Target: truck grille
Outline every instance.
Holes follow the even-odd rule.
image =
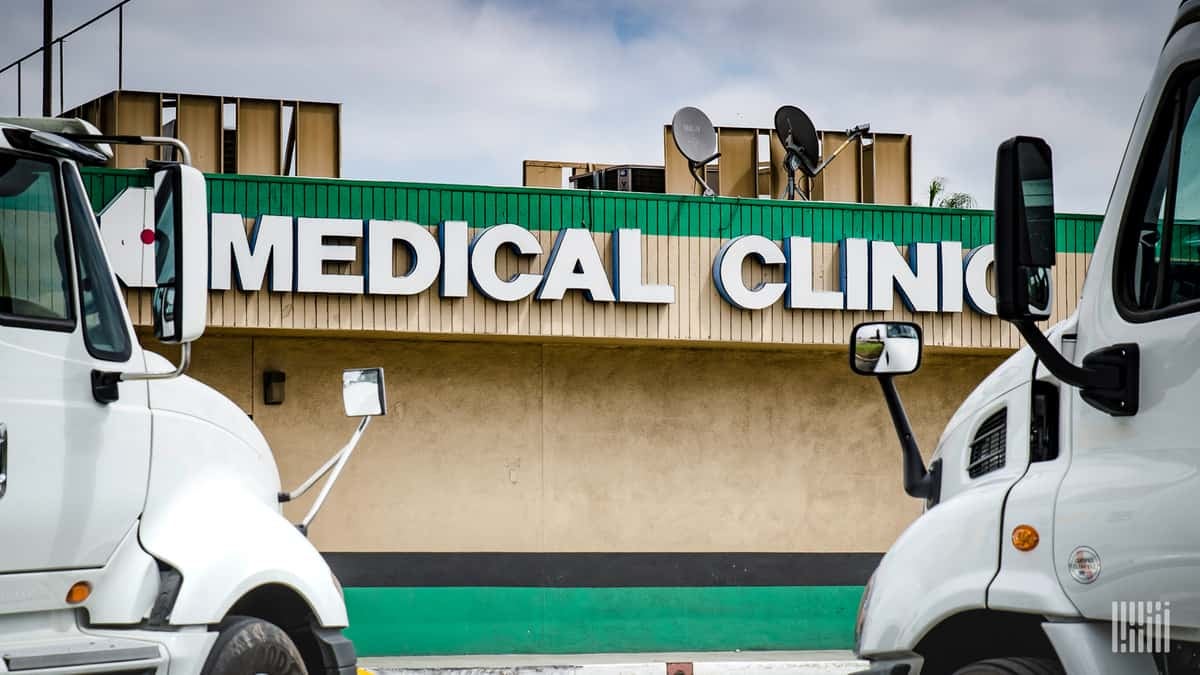
[[[987,418],[980,427],[970,445],[970,459],[967,469],[970,477],[975,478],[999,469],[1005,466],[1006,456],[1006,408]]]

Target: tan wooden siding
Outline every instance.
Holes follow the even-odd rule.
[[[269,100],[240,99],[237,108],[238,140],[236,149],[238,172],[246,174],[280,175],[281,152],[281,131],[282,109],[279,101]]]
[[[871,181],[873,196],[872,203],[884,204],[907,205],[912,198],[912,137],[906,136],[876,134],[872,148],[874,163],[874,174]]]
[[[116,125],[115,133],[119,135],[162,135],[161,103],[161,95],[141,92],[120,92],[116,98]],[[159,158],[159,149],[153,146],[119,145],[115,145],[115,166],[145,166],[145,161]]]
[[[341,150],[340,145],[340,104],[334,104],[299,102],[297,112],[297,127],[296,174],[302,176],[327,177],[335,177],[340,175]]]
[[[218,172],[222,170],[222,127],[222,104],[218,97],[179,95],[178,102],[176,128],[178,138],[188,145],[194,166],[204,172]]]

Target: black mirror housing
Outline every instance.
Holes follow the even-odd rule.
[[[927,470],[923,460],[908,418],[893,380],[895,376],[913,373],[920,367],[923,336],[919,325],[911,322],[880,321],[857,324],[851,333],[849,355],[851,371],[859,375],[874,376],[880,384],[901,446],[904,489],[907,495],[925,500],[927,508],[936,505],[940,499],[941,473],[941,459],[935,460]]]
[[[1002,142],[997,151],[995,194],[995,261],[997,312],[1001,318],[1010,321],[1049,319],[1052,308],[1052,270],[1055,260],[1055,222],[1053,200],[1052,156],[1050,146],[1040,137],[1017,136]]]

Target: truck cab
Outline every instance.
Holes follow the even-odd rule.
[[[351,441],[298,491],[283,493],[269,444],[243,411],[214,390],[184,375],[193,343],[205,330],[208,265],[206,195],[203,175],[189,165],[186,147],[172,139],[105,137],[79,120],[0,119],[0,673],[354,673],[354,646],[341,634],[348,621],[339,583],[304,533],[371,416],[384,413],[381,370],[349,370],[343,384],[348,415],[363,417]],[[155,336],[162,342],[182,346],[178,366],[140,346],[108,260],[77,165],[108,160],[113,142],[164,145],[176,152],[176,161],[154,163],[151,197],[155,227],[139,234],[153,248]],[[332,473],[301,528],[284,519],[279,503],[303,492],[323,474]]]
[[[860,326],[851,338],[851,368],[879,379],[901,439],[906,492],[925,501],[925,511],[892,545],[865,590],[856,631],[856,652],[872,664],[867,673],[1070,673],[1200,673],[1200,440],[1193,421],[1200,392],[1200,105],[1200,1],[1188,0],[1178,9],[1134,126],[1074,315],[1043,332],[1034,322],[1050,317],[1054,255],[1053,173],[1050,146],[1036,137],[1017,137],[1002,143],[997,154],[995,226],[997,313],[1015,325],[1028,343],[982,382],[954,414],[926,466],[912,438],[893,378],[918,368],[917,355],[881,374],[860,356],[872,351],[879,324]]]

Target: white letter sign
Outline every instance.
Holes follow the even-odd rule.
[[[284,216],[262,215],[256,221],[248,242],[242,216],[238,214],[214,213],[211,217],[211,236],[210,289],[228,291],[231,287],[231,273],[236,278],[239,291],[258,291],[262,289],[264,280],[270,270],[269,287],[270,291],[292,291],[294,278],[293,263],[293,218]]]
[[[372,294],[399,295],[412,295],[420,293],[430,287],[437,278],[440,267],[440,256],[437,241],[426,229],[415,223],[407,221],[384,221],[372,220],[367,222],[366,237],[366,292]],[[410,258],[409,269],[401,276],[395,276],[393,253],[397,241],[406,246]]]
[[[363,294],[363,276],[331,273],[323,273],[324,262],[353,262],[356,258],[356,246],[343,244],[337,245],[324,243],[324,237],[362,238],[363,221],[350,219],[334,219],[301,217],[296,219],[296,292]]]
[[[941,284],[939,294],[939,310],[943,312],[961,312],[963,305],[963,265],[962,246],[961,242],[952,242],[944,241],[939,243],[939,259],[941,274]]]
[[[533,293],[541,281],[541,275],[520,273],[506,279],[500,279],[496,271],[496,254],[502,246],[510,246],[521,256],[540,255],[542,251],[540,244],[535,236],[526,229],[510,224],[502,224],[490,227],[479,233],[471,244],[469,254],[472,283],[479,292],[492,300],[507,302],[523,299]]]
[[[615,300],[607,275],[589,230],[578,228],[567,228],[559,231],[545,271],[545,276],[536,296],[538,300],[562,300],[567,290],[582,290],[590,301],[611,302]]]
[[[987,290],[988,272],[994,261],[994,245],[989,244],[971,250],[964,260],[964,290],[967,302],[976,312],[989,315],[996,315],[996,300]]]
[[[761,282],[752,289],[746,287],[742,274],[743,260],[749,256],[754,256],[764,265],[786,264],[786,260],[780,248],[771,240],[759,235],[747,235],[731,240],[721,247],[714,261],[713,276],[718,292],[726,301],[741,309],[754,310],[763,309],[775,303],[781,296],[786,288],[786,284],[778,282]]]
[[[811,239],[806,237],[790,237],[784,240],[784,253],[787,260],[787,272],[788,290],[785,300],[785,306],[790,309],[842,309],[844,305],[844,295],[841,291],[813,290],[813,259]]]
[[[467,220],[444,220],[434,226],[411,221],[259,215],[247,235],[245,213],[215,213],[210,216],[209,287],[216,291],[238,290],[359,295],[425,296],[432,302],[468,297],[472,285],[476,294],[501,303],[529,300],[562,301],[570,291],[580,291],[589,301],[673,305],[677,300],[677,283],[697,291],[693,269],[704,246],[664,249],[676,235],[644,236],[637,227],[615,229],[608,235],[581,226],[558,229],[553,247],[543,258],[542,236],[520,225],[504,223],[476,230],[474,238]],[[711,262],[713,283],[722,300],[743,311],[769,308],[782,298],[788,310],[893,311],[897,292],[908,311],[961,313],[965,304],[981,315],[996,315],[996,301],[988,290],[995,249],[990,243],[965,253],[961,241],[913,242],[903,255],[894,241],[849,237],[837,242],[837,278],[832,280],[832,242],[816,244],[812,236],[786,235],[780,241],[749,233],[725,241]],[[97,216],[113,272],[126,287],[154,288],[154,188],[125,188]],[[397,264],[396,244],[406,247],[408,264]],[[656,241],[664,253],[651,261],[645,257]],[[360,271],[356,263],[360,245],[364,254]],[[596,245],[606,236],[611,249]],[[687,297],[688,306],[705,299]],[[669,276],[659,274],[668,260]],[[611,252],[611,268],[603,258]]]
[[[903,302],[911,312],[933,312],[938,310],[939,272],[937,243],[911,243],[908,248],[908,256],[911,263],[902,257],[897,246],[889,241],[872,241],[871,246],[871,310],[892,310],[894,290],[900,293]]]
[[[438,236],[442,259],[442,273],[439,284],[439,293],[441,297],[463,298],[467,296],[469,272],[468,249],[468,223],[464,221],[444,221],[439,225]]]
[[[844,310],[866,310],[869,306],[869,240],[857,238],[846,238],[839,243],[839,272],[842,290],[845,297]]]
[[[612,235],[614,278],[614,291],[617,301],[626,302],[671,304],[675,302],[675,288],[669,285],[643,285],[642,279],[641,231],[636,229],[618,229]]]

